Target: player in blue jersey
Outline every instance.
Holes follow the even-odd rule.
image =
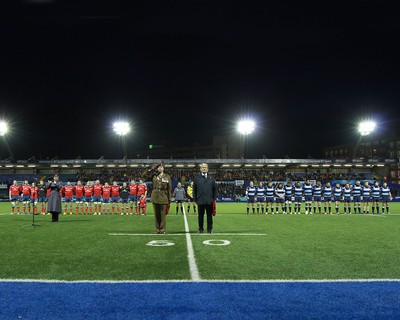
[[[304,197],[305,205],[305,214],[309,214],[308,213],[312,214],[311,207],[312,209],[312,195],[313,185],[311,185],[311,183],[309,179],[307,179],[305,184],[303,186]]]
[[[381,188],[379,184],[380,183],[376,181],[372,187],[372,199],[373,203],[372,208],[372,214],[374,214],[376,208],[376,211],[379,215],[379,203],[381,195]]]
[[[339,207],[342,197],[342,188],[340,184],[341,183],[336,183],[334,188],[333,189],[333,195],[335,203],[335,208],[336,214],[339,214]]]
[[[355,184],[354,186],[353,184],[352,192],[354,208],[354,213],[361,213],[361,202],[362,186],[360,180],[357,180]]]
[[[365,214],[369,214],[369,206],[371,198],[371,190],[372,192],[371,186],[370,186],[368,181],[365,181],[364,184],[362,191],[363,210],[364,215]]]
[[[350,215],[351,213],[351,195],[352,191],[351,187],[349,183],[346,183],[343,189],[343,195],[344,209],[344,213],[347,214],[347,211]]]
[[[292,214],[292,197],[294,189],[294,188],[291,181],[288,181],[284,187],[285,191],[285,212],[290,212],[288,213]]]
[[[268,182],[268,183],[265,189],[266,199],[266,210],[265,212],[267,215],[270,208],[272,215],[274,212],[274,207],[273,209],[274,199],[275,189],[272,182]]]
[[[301,212],[301,205],[303,197],[303,188],[300,183],[301,182],[297,182],[295,185],[294,190],[294,213],[296,214],[300,214]]]
[[[248,187],[246,189],[247,207],[247,215],[249,214],[250,206],[251,204],[253,215],[255,212],[255,202],[256,192],[256,188],[253,181],[250,181],[250,183]]]
[[[324,213],[327,214],[327,208],[329,214],[332,214],[331,210],[332,202],[332,195],[333,189],[330,183],[331,182],[326,182],[325,186],[323,188],[323,193],[324,209]]]
[[[261,208],[261,214],[264,214],[265,195],[265,188],[263,182],[259,182],[259,184],[256,191],[257,207],[257,213],[259,214]]]
[[[321,209],[322,193],[322,184],[319,180],[314,187],[313,185],[313,191],[314,209],[313,207],[314,213],[316,213],[316,209],[318,206],[318,213],[321,213]]]
[[[387,184],[387,182],[383,182],[381,190],[381,194],[382,212],[384,215],[385,211],[386,208],[386,214],[389,214],[389,202],[392,201],[392,195],[390,189]]]
[[[278,183],[277,187],[275,188],[276,204],[276,208],[275,206],[276,212],[277,215],[279,212],[279,204],[280,206],[283,214],[286,214],[284,207],[285,205],[285,191],[284,187],[282,183]]]

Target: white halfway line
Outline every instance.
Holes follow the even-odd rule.
[[[184,214],[184,221],[186,238],[188,254],[188,259],[190,272],[192,281],[200,281],[201,279],[198,268],[196,263],[193,246],[191,237],[189,227],[185,210],[184,205],[182,205],[182,209]]]
[[[263,234],[249,233],[215,233],[206,235],[209,236],[258,236],[265,236],[268,234],[261,233]],[[107,235],[112,236],[159,236],[152,233],[143,234],[137,233],[110,233]],[[187,232],[183,233],[173,233],[161,235],[164,237],[167,236],[188,236],[186,235],[191,233],[190,232]],[[203,237],[207,236],[204,234],[192,234],[194,236],[198,236]]]

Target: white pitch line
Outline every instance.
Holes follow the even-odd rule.
[[[198,268],[196,263],[193,246],[191,237],[189,227],[185,210],[184,205],[185,204],[182,204],[182,208],[184,215],[184,221],[186,237],[188,256],[189,267],[192,281],[200,281],[201,279]]]
[[[211,234],[207,234],[207,236],[267,236],[267,234],[262,234],[242,233],[213,233]],[[158,236],[152,233],[147,234],[131,233],[110,233],[107,235],[112,236]],[[184,233],[171,233],[161,236],[188,236],[186,235],[191,233],[190,232],[186,232]],[[198,236],[203,237],[206,235],[202,234],[192,234],[192,236]]]
[[[388,278],[376,279],[364,279],[359,279],[258,279],[260,280],[242,279],[237,280],[235,279],[202,279],[195,282],[208,283],[277,283],[352,283],[368,283],[391,282],[395,283],[400,282],[400,279],[392,279]],[[46,279],[0,279],[0,283],[18,282],[19,283],[81,283],[120,284],[129,283],[127,284],[146,283],[191,283],[195,281],[191,280],[180,280],[176,279],[164,280],[68,280]]]

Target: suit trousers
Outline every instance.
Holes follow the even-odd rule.
[[[212,231],[213,225],[212,206],[211,204],[201,204],[203,205],[198,205],[198,221],[199,231],[203,231],[204,219],[204,215],[206,212],[207,218],[207,231]]]
[[[166,226],[166,210],[168,205],[166,204],[157,204],[153,203],[154,212],[155,218],[155,224],[156,232],[163,233],[165,232]]]

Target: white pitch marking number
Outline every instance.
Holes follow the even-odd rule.
[[[169,240],[153,240],[149,242],[145,245],[152,246],[173,246],[175,243]]]
[[[203,244],[207,245],[220,246],[226,246],[230,244],[231,242],[227,240],[206,240],[202,242],[204,243]]]

